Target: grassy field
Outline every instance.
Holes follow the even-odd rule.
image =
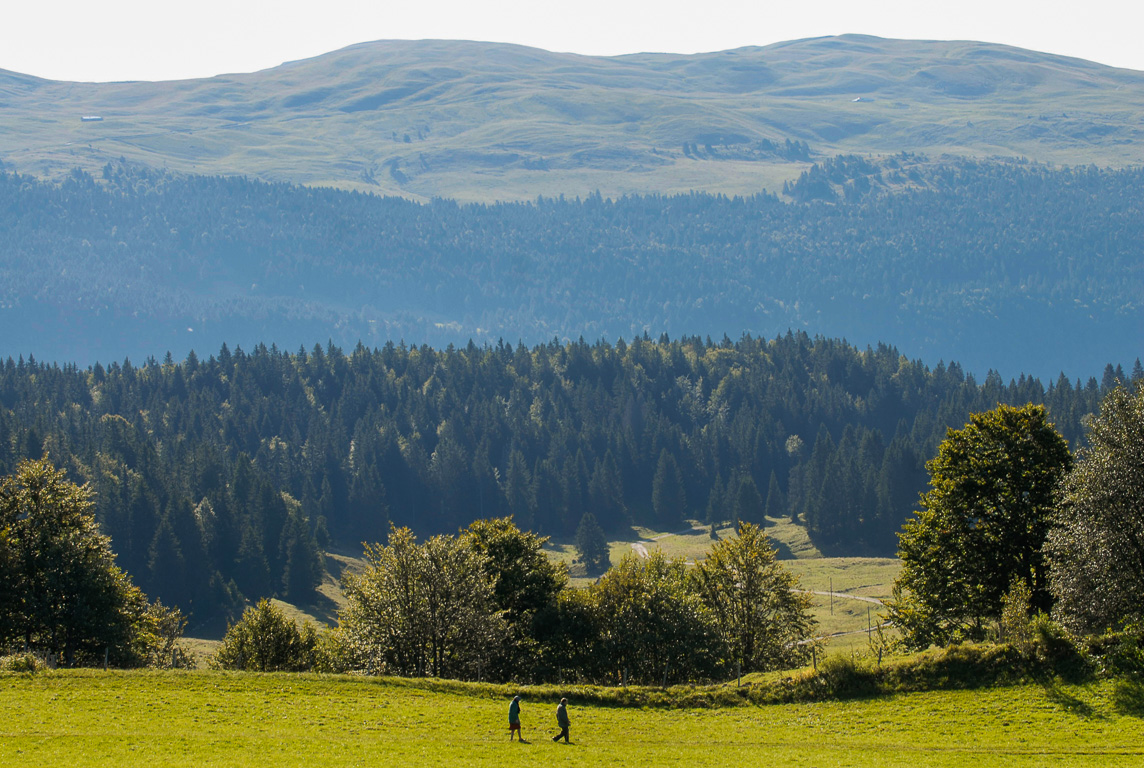
[[[557,691],[523,691],[522,721],[529,744],[509,744],[505,722],[510,689],[335,677],[194,672],[73,672],[0,676],[0,765],[39,766],[297,766],[420,765],[714,766],[766,764],[780,766],[1099,766],[1144,764],[1144,725],[1134,690],[1106,682],[1081,686],[1013,686],[973,691],[906,694],[857,701],[737,707],[711,710],[587,706],[570,699],[573,745],[551,743]]]

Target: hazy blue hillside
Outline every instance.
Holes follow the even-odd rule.
[[[559,54],[516,46],[454,41],[378,41],[255,73],[176,82],[94,84],[55,82],[0,71],[0,164],[12,171],[59,176],[78,166],[93,172],[119,157],[174,171],[213,174],[243,174],[272,180],[373,190],[423,199],[438,196],[464,200],[533,199],[538,195],[715,192],[749,194],[794,179],[811,159],[852,152],[886,154],[904,151],[1120,166],[1144,162],[1144,73],[992,44],[890,40],[847,35],[698,55],[650,54],[609,58]],[[83,115],[102,117],[100,122],[80,122]]]
[[[5,258],[0,264],[0,354],[82,363],[210,351],[223,344],[275,344],[288,351],[329,339],[345,347],[399,340],[442,347],[451,344],[626,338],[652,333],[774,337],[792,328],[866,344],[885,341],[929,362],[958,360],[970,371],[1088,378],[1110,363],[1129,366],[1144,349],[1144,171],[1053,170],[1043,166],[964,162],[936,164],[904,155],[881,164],[845,157],[815,166],[787,190],[789,203],[769,194],[737,199],[708,195],[551,199],[529,204],[465,205],[440,200],[430,203],[237,179],[177,177],[109,165],[99,180],[77,173],[61,185],[0,173],[0,231],[4,232]]]

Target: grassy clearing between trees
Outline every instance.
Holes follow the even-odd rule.
[[[845,557],[823,557],[809,542],[805,529],[786,520],[769,519],[765,531],[778,548],[791,554],[792,559],[784,559],[781,564],[799,577],[801,589],[824,592],[832,588],[835,592],[884,600],[890,596],[892,584],[900,569],[900,560],[888,558]],[[837,597],[832,602],[826,595],[812,595],[812,613],[818,622],[817,635],[830,638],[826,641],[827,653],[848,653],[866,650],[870,641],[865,631],[869,621],[878,624],[879,607],[866,602]],[[345,571],[361,571],[365,560],[345,551],[326,554],[327,573],[314,602],[309,605],[296,605],[279,600],[272,601],[292,619],[333,625],[337,624],[337,612],[345,605],[338,580]],[[671,557],[683,557],[692,562],[704,558],[712,544],[707,527],[692,521],[693,532],[684,534],[641,528],[632,530],[639,537],[610,542],[612,564],[616,564],[631,551],[633,542],[642,542],[649,552],[659,549]],[[570,568],[572,586],[584,587],[596,580],[583,575],[583,566],[572,563],[577,554],[571,544],[550,542],[544,549],[550,558],[566,563]],[[206,660],[217,648],[225,627],[218,625],[187,639],[188,645],[204,669]],[[734,528],[724,527],[717,531],[721,539],[735,536]]]
[[[615,695],[608,689],[523,688],[522,721],[528,744],[509,743],[505,720],[512,687],[456,683],[252,673],[59,671],[32,675],[0,674],[0,765],[164,766],[429,765],[665,765],[934,766],[1097,766],[1134,764],[1144,759],[1144,694],[1140,687],[1111,681],[1080,685],[1028,684],[970,690],[898,694],[866,699],[715,708],[665,708],[583,703]],[[552,744],[555,705],[561,695],[569,695],[573,745]],[[696,689],[673,689],[656,695],[688,699]]]
[[[828,653],[862,651],[869,646],[869,638],[865,631],[870,625],[877,626],[881,609],[878,605],[859,600],[851,600],[837,593],[886,601],[891,595],[892,585],[900,570],[901,562],[895,558],[853,557],[824,557],[810,542],[805,528],[786,519],[768,518],[765,532],[779,551],[783,566],[799,577],[801,589],[816,592],[834,591],[837,595],[832,602],[828,595],[812,594],[812,614],[818,623],[817,636],[828,637],[826,648]],[[658,549],[670,557],[682,557],[692,562],[705,558],[713,542],[709,536],[709,527],[690,520],[691,531],[668,532],[639,527],[632,530],[640,538],[610,542],[613,565],[632,550],[633,542],[642,543],[648,552]],[[584,577],[582,567],[572,564],[576,554],[571,545],[550,543],[546,548],[548,555],[569,565],[573,586],[585,587],[595,579]],[[720,540],[736,536],[733,526],[718,528]]]

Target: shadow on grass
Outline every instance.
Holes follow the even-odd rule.
[[[1113,690],[1112,701],[1115,708],[1120,714],[1138,717],[1144,717],[1144,683],[1137,680],[1122,680],[1117,682]]]
[[[308,603],[299,605],[299,607],[303,609],[316,618],[328,625],[333,626],[338,623],[339,606],[333,599],[326,595],[316,591]]]
[[[784,542],[771,538],[769,541],[776,551],[776,560],[794,560],[795,558],[789,546]]]
[[[1070,713],[1086,719],[1099,717],[1095,709],[1089,704],[1063,688],[1058,680],[1042,684],[1048,699]]]

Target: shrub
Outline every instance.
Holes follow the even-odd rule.
[[[51,667],[45,659],[30,652],[16,654],[0,657],[0,671],[19,673],[34,673],[47,670]]]
[[[877,669],[855,656],[836,654],[827,656],[819,663],[815,680],[825,694],[831,697],[842,698],[870,695],[878,692],[880,685],[880,675]]]
[[[309,622],[304,623],[300,631],[297,624],[267,599],[263,599],[255,606],[247,607],[238,623],[229,627],[221,645],[209,661],[211,668],[222,669],[263,671],[305,671],[314,667],[314,650],[318,643],[318,630]]]
[[[197,661],[195,656],[181,641],[187,620],[178,607],[167,608],[160,600],[148,606],[145,612],[136,621],[135,641],[133,647],[135,665],[163,669],[177,668],[184,669],[195,668]]]
[[[1031,627],[1034,637],[1034,655],[1041,669],[1058,675],[1067,680],[1082,680],[1091,674],[1092,668],[1085,654],[1061,625],[1053,621],[1046,614],[1039,614],[1032,620]]]
[[[1144,623],[1134,622],[1121,631],[1086,638],[1086,650],[1102,673],[1108,676],[1125,676],[1135,678],[1144,678]]]

